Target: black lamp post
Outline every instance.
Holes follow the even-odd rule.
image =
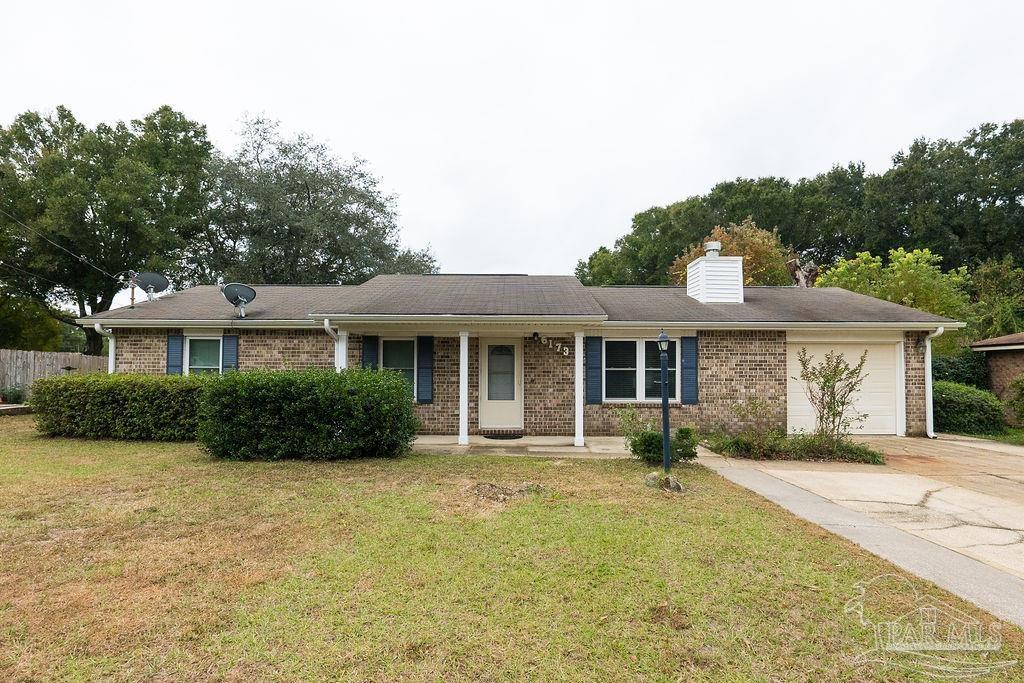
[[[660,353],[661,397],[662,413],[663,468],[667,474],[670,470],[670,445],[669,422],[669,404],[668,359],[669,337],[662,328],[657,342]]]

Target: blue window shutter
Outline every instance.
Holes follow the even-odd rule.
[[[224,335],[222,339],[222,372],[233,370],[238,370],[238,347],[239,339],[238,335]]]
[[[171,375],[181,375],[183,372],[183,356],[184,336],[180,334],[169,334],[167,337],[167,353],[166,374]]]
[[[362,336],[362,368],[378,369],[378,336]]]
[[[423,404],[432,403],[433,395],[433,358],[434,336],[418,336],[416,340],[417,366],[417,379],[416,383],[417,393],[417,402]]]
[[[699,395],[698,386],[698,350],[697,337],[681,337],[682,367],[682,390],[681,395],[683,404],[697,404]]]
[[[585,337],[585,398],[587,404],[602,404],[602,337]]]

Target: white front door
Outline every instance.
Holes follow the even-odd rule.
[[[506,339],[482,339],[480,341],[480,372],[479,427],[483,429],[521,429],[523,425],[523,381],[522,338]]]

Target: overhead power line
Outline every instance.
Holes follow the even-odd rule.
[[[118,283],[123,283],[122,279],[116,277],[100,267],[91,262],[88,258],[83,255],[76,254],[23,222],[0,207],[0,213],[6,216],[11,220],[45,241],[65,252],[78,261],[92,268]]]

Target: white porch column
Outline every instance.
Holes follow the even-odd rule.
[[[339,330],[335,343],[335,368],[337,372],[347,368],[348,342],[348,332],[343,330]]]
[[[460,341],[459,362],[459,424],[458,445],[468,445],[469,441],[468,429],[469,419],[469,333],[462,330],[459,334]]]
[[[575,406],[575,430],[574,447],[584,447],[584,359],[583,352],[584,336],[582,331],[576,331],[575,336],[574,350],[575,358],[574,394]]]

